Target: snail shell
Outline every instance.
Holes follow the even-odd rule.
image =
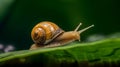
[[[45,45],[50,42],[58,36],[64,32],[60,27],[53,23],[48,21],[44,21],[42,22],[41,22],[34,26],[31,33],[32,40],[36,43],[35,44],[41,45]]]

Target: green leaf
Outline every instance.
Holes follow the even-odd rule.
[[[99,66],[99,65],[103,66],[107,65],[108,66],[115,66],[119,65],[120,57],[120,38],[110,38],[112,39],[107,39],[99,41],[87,43],[74,43],[68,44],[64,46],[49,48],[44,48],[33,50],[26,50],[16,51],[0,54],[0,65],[13,64],[23,64],[21,65],[28,64],[34,64],[39,63],[37,64],[44,66],[42,67],[46,67],[50,66],[48,67],[56,66],[54,67],[71,66],[82,66],[86,67],[93,66]]]

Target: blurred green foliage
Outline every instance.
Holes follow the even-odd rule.
[[[120,15],[119,10],[119,5],[117,1],[117,0],[79,0],[1,0],[0,3],[1,3],[4,1],[9,2],[2,5],[4,5],[4,6],[0,8],[0,41],[1,43],[10,44],[8,43],[14,44],[15,48],[16,47],[18,48],[15,50],[24,49],[28,49],[31,44],[33,44],[33,42],[30,35],[32,27],[36,24],[41,21],[52,21],[59,25],[60,27],[66,31],[73,30],[81,21],[83,24],[84,25],[80,28],[83,28],[94,23],[95,27],[83,33],[81,38],[84,39],[89,35],[91,34],[95,34],[99,33],[104,34],[110,34],[116,32],[120,32],[119,29],[120,29],[119,22]],[[0,4],[1,5],[3,4]]]
[[[8,12],[9,12],[11,6],[14,2],[14,0],[0,0],[0,24],[1,22],[1,21],[5,16],[7,13]]]

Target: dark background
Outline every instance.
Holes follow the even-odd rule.
[[[112,33],[119,32],[120,32],[120,11],[119,2],[116,0],[1,0],[0,3],[0,43],[5,44],[3,45],[12,44],[16,47],[16,50],[29,49],[30,45],[34,43],[33,42],[31,38],[31,30],[35,24],[36,24],[42,21],[51,21],[55,23],[59,26],[65,31],[74,30],[77,25],[81,22],[83,23],[81,29],[90,25],[94,23],[95,27],[81,34],[81,39],[84,40],[88,36],[92,34],[103,34],[108,35]]]

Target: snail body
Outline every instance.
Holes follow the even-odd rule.
[[[34,26],[31,33],[32,41],[33,39],[34,43],[30,48],[30,50],[35,49],[42,47],[52,47],[64,45],[72,42],[76,40],[79,40],[80,42],[80,34],[90,28],[94,26],[94,25],[89,26],[79,31],[77,31],[82,24],[82,23],[79,24],[74,31],[70,31],[66,32],[63,30],[58,26],[54,23],[52,22],[46,21],[42,21],[44,22],[41,22]]]

